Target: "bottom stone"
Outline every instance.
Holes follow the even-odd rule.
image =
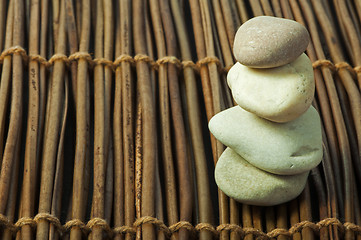
[[[262,206],[270,206],[280,204],[291,200],[295,198],[303,191],[308,177],[309,171],[295,175],[277,175],[269,173],[257,168],[250,164],[229,147],[223,153],[216,164],[215,173],[215,179],[218,186],[224,193],[235,200],[246,204]]]

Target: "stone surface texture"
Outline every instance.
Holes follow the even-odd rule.
[[[280,204],[291,200],[297,197],[301,193],[305,186],[309,171],[301,174],[288,176],[275,175],[261,170],[253,166],[237,154],[232,149],[228,148],[223,153],[217,163],[215,170],[215,179],[218,186],[225,194],[238,201],[247,204],[263,206],[270,206]]]
[[[311,104],[314,97],[315,87],[312,64],[306,54],[302,54],[293,62],[280,67],[267,69],[260,69],[250,68],[238,63],[231,68],[227,76],[227,81],[232,93],[234,99],[241,107],[266,119],[277,122],[285,122],[290,121],[298,117],[306,111]]]
[[[266,120],[246,111],[239,106],[235,106],[219,113],[212,118],[209,123],[209,129],[216,138],[225,145],[231,148],[245,159],[251,164],[265,171],[276,174],[285,175],[297,174],[308,171],[317,166],[322,159],[323,154],[322,145],[322,138],[320,120],[318,113],[315,108],[311,106],[308,111],[295,120],[285,123],[277,123]]]
[[[307,29],[302,25],[295,21],[287,19],[268,16],[259,16],[251,19],[246,22],[237,30],[234,41],[233,50],[234,55],[237,61],[247,66],[257,68],[268,68],[280,66],[294,61],[301,53],[305,51],[309,43],[310,38]]]

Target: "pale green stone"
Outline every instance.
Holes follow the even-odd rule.
[[[311,106],[305,113],[295,120],[285,123],[278,123],[269,121],[247,111],[238,106],[235,106],[219,113],[212,118],[209,123],[209,129],[216,138],[225,145],[231,148],[253,165],[259,168],[272,173],[286,175],[297,174],[308,171],[317,166],[323,157],[321,126],[319,115],[315,108]]]
[[[261,170],[255,167],[250,164],[230,148],[227,148],[217,162],[215,170],[215,179],[218,186],[225,194],[239,202],[252,205],[269,206],[280,204],[291,200],[297,197],[301,193],[305,186],[309,172],[302,173],[302,174],[286,176],[272,174]]]

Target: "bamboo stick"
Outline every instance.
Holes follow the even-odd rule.
[[[1,1],[0,2],[0,51],[2,52],[4,48],[4,46],[6,35],[6,30],[5,32],[6,26],[6,17],[7,1],[3,0]]]
[[[84,190],[84,185],[86,185],[86,178],[87,174],[85,169],[89,160],[87,157],[87,153],[88,121],[88,111],[87,111],[89,102],[88,89],[88,63],[86,59],[79,59],[78,62],[76,105],[76,144],[74,166],[73,188],[72,203],[72,219],[78,219],[83,221],[85,216],[85,205],[84,201],[86,198],[86,194]],[[83,0],[82,9],[82,21],[80,42],[79,51],[82,52],[87,52],[89,47],[90,27],[90,0]],[[81,238],[82,233],[80,227],[72,227],[70,233],[70,239],[73,240]]]
[[[134,95],[133,76],[131,70],[130,62],[122,62],[121,64],[122,76],[121,82],[122,92],[122,105],[123,141],[124,177],[124,191],[125,195],[124,202],[124,210],[125,224],[131,227],[135,219],[135,215],[134,182],[135,178],[134,165],[134,130],[134,106],[132,102]],[[131,35],[132,31],[131,26],[132,21],[131,20],[130,11],[133,5],[131,1],[121,1],[121,43],[120,41],[121,49],[121,53],[129,55],[132,51]],[[131,235],[126,233],[126,239],[131,239]]]
[[[352,222],[353,220],[353,199],[352,194],[353,184],[352,180],[351,159],[349,145],[344,121],[342,119],[342,114],[340,111],[340,104],[331,104],[332,107],[334,107],[333,111],[334,117],[336,124],[336,128],[339,138],[339,143],[341,151],[341,157],[343,165],[344,181],[343,179],[344,186],[344,190],[345,202],[344,206],[345,212],[345,220]],[[332,58],[334,58],[336,62],[340,61],[342,57],[339,48],[333,47],[335,44],[326,38],[333,38],[334,42],[336,41],[335,35],[332,29],[332,24],[328,19],[323,9],[319,9],[319,3],[313,0],[314,7],[317,13],[316,15],[318,19],[321,26],[322,30],[325,35],[327,44],[328,44]],[[346,239],[352,239],[354,234],[350,231],[346,231]],[[341,73],[344,80],[349,73],[344,71],[340,71],[340,75]]]
[[[12,88],[11,103],[10,120],[8,133],[4,151],[0,175],[0,213],[4,214],[6,210],[6,205],[8,201],[8,196],[12,170],[14,166],[16,152],[15,152],[17,140],[18,141],[22,115],[22,95],[23,89],[22,85],[23,71],[23,61],[22,56],[18,53],[14,53],[12,60]],[[23,46],[23,16],[24,12],[23,5],[20,0],[15,0],[14,5],[19,7],[14,8],[13,39],[13,44],[19,46]]]
[[[275,229],[276,225],[275,220],[275,209],[272,207],[266,207],[265,212],[266,229],[267,232],[270,232]],[[274,238],[272,238],[272,240],[276,239]]]
[[[169,79],[167,64],[160,64],[158,71],[159,93],[159,106],[161,126],[160,131],[161,139],[162,157],[164,169],[164,175],[166,184],[165,187],[167,214],[169,225],[175,224],[179,220],[178,207],[177,194],[173,155],[172,150],[171,128],[170,111],[170,91],[169,86],[171,79]],[[165,21],[162,22],[162,16],[164,11],[160,9],[162,4],[157,0],[149,2],[150,11],[154,30],[155,32],[155,36],[158,58],[162,58],[167,55],[166,42],[164,30]],[[171,239],[178,239],[178,233],[171,235]]]
[[[38,141],[37,156],[38,156],[37,160],[37,164],[39,164],[41,156],[43,141],[44,130],[45,120],[47,96],[48,89],[47,84],[47,78],[46,74],[47,74],[46,66],[43,64],[40,65],[39,82],[39,121]],[[42,0],[41,2],[40,31],[40,54],[44,59],[47,55],[47,51],[48,15],[48,1]]]
[[[227,32],[226,36],[228,36],[229,45],[231,48],[233,47],[234,37],[235,34],[238,26],[240,25],[239,21],[237,21],[237,19],[235,11],[232,11],[231,6],[232,6],[231,3],[233,1],[223,0],[221,2],[222,9],[221,7],[221,11],[222,11],[224,18],[225,28]],[[216,14],[216,10],[214,13]]]
[[[304,221],[308,221],[312,222],[313,221],[312,217],[311,204],[311,197],[310,193],[309,184],[307,183],[304,190],[300,196],[299,199],[299,217],[301,222]],[[303,228],[301,232],[302,236],[302,239],[309,239],[311,240],[315,238],[313,230],[310,228],[307,227]],[[321,237],[326,236],[327,236],[327,230],[322,230],[320,235]]]
[[[256,18],[256,16],[260,16],[264,15],[264,13],[260,3],[260,0],[254,0],[256,1],[252,1],[248,2],[250,3],[253,14]]]
[[[64,167],[64,148],[65,134],[66,124],[68,112],[68,107],[69,89],[68,78],[66,75],[65,79],[64,86],[65,91],[61,125],[60,132],[59,143],[57,152],[55,173],[54,180],[54,188],[52,196],[51,210],[51,214],[59,219],[60,219],[61,208],[62,204],[61,200],[62,200],[63,183]],[[57,230],[55,225],[51,223],[49,228],[49,239],[59,239],[59,233]]]
[[[270,2],[267,0],[262,0],[260,1],[263,9],[264,14],[268,16],[274,16],[274,15]]]
[[[318,168],[315,168],[311,170],[311,172],[310,176],[312,177],[314,185],[315,186],[319,204],[319,211],[320,219],[324,219],[327,218],[327,207],[324,203],[326,202],[326,196],[324,188],[324,184],[323,184],[321,176],[319,171]],[[323,239],[328,239],[328,229],[326,228],[321,228],[320,231],[320,238]]]
[[[50,213],[51,209],[52,193],[54,190],[54,180],[56,160],[56,155],[59,142],[60,122],[61,111],[64,99],[64,84],[65,64],[63,60],[55,60],[50,96],[49,111],[50,109],[46,130],[44,134],[44,140],[43,159],[41,180],[40,185],[39,208],[39,213]],[[61,8],[58,39],[60,44],[56,46],[56,52],[59,54],[65,54],[65,41],[66,37],[65,30],[65,7],[62,3]],[[49,230],[49,223],[45,220],[40,220],[37,229],[37,239],[43,239],[48,238]]]
[[[243,23],[248,20],[249,16],[249,14],[246,8],[245,1],[243,0],[237,0],[237,7],[238,11],[241,21],[241,23]]]
[[[286,204],[282,204],[277,206],[276,214],[277,214],[276,220],[276,224],[277,228],[286,229],[288,229],[287,219],[288,217],[287,206]],[[283,235],[279,235],[277,238],[277,240],[283,240],[287,239],[287,237]]]
[[[153,102],[151,86],[149,82],[149,71],[147,63],[140,61],[136,63],[137,71],[137,78],[139,82],[140,89],[140,96],[143,112],[142,112],[144,119],[143,142],[143,166],[142,199],[141,205],[142,211],[142,216],[154,216],[154,194],[153,187],[155,186],[154,182],[155,166],[155,144],[153,138],[155,130],[155,125],[154,102]],[[133,14],[139,16],[139,18],[135,18],[133,26],[134,36],[134,45],[136,54],[147,54],[146,49],[144,45],[145,39],[143,32],[145,22],[142,6],[144,1],[138,0],[134,1]],[[150,223],[142,225],[142,237],[145,239],[155,239],[155,229]]]
[[[141,216],[141,204],[142,182],[142,172],[143,162],[142,139],[142,111],[141,104],[139,96],[139,92],[138,92],[136,100],[137,111],[136,112],[136,117],[135,140],[135,193],[135,199],[136,213],[136,217],[138,220]],[[136,239],[139,240],[141,239],[141,229],[137,227],[136,234]]]
[[[110,223],[110,216],[112,209],[112,203],[113,187],[111,186],[113,182],[113,152],[112,141],[111,120],[112,116],[111,111],[112,94],[113,74],[113,70],[111,65],[105,65],[104,68],[105,108],[105,147],[104,151],[105,161],[105,166],[106,172],[105,179],[106,187],[105,192],[106,194],[104,202],[105,202],[104,219],[108,220],[107,223]],[[113,12],[113,4],[111,0],[103,0],[104,10],[104,59],[112,61],[113,59],[113,49],[114,35]]]
[[[2,68],[0,87],[0,166],[2,165],[3,157],[3,152],[5,145],[5,141],[4,137],[5,131],[5,127],[6,113],[8,105],[10,94],[10,86],[11,71],[12,57],[13,56],[9,55],[4,57]],[[13,43],[13,35],[14,13],[14,0],[9,2],[7,19],[6,22],[6,33],[7,31],[5,42],[5,50],[11,47]]]
[[[105,204],[104,217],[105,221],[109,224],[111,223],[113,208],[114,208],[113,204],[114,188],[114,164],[113,160],[114,156],[113,143],[113,139],[111,136],[108,146],[108,150],[107,167],[106,172],[105,193]]]
[[[193,201],[192,190],[191,177],[186,139],[186,134],[183,115],[182,111],[180,91],[177,75],[177,69],[175,65],[170,63],[168,66],[169,90],[170,96],[170,100],[172,111],[172,116],[174,129],[177,161],[179,191],[180,201],[180,221],[184,221],[191,222],[192,218],[192,205]],[[161,1],[160,8],[161,6],[163,24],[165,32],[167,49],[167,54],[170,56],[176,56],[177,52],[177,47],[174,40],[176,37],[171,15],[170,7],[167,1]],[[180,229],[179,234],[179,239],[189,239],[189,233],[184,229]]]
[[[106,116],[105,103],[105,93],[104,70],[104,66],[101,64],[97,64],[94,68],[94,141],[94,176],[92,208],[92,218],[104,218],[104,200],[105,178],[106,161],[105,154],[105,139],[107,138],[105,130],[105,120]],[[96,14],[95,53],[94,57],[100,59],[104,57],[104,51],[103,47],[104,43],[104,18],[103,1],[96,1]],[[102,239],[103,232],[101,227],[95,226],[91,232],[93,240],[98,240]]]
[[[187,108],[188,112],[190,129],[192,138],[192,143],[195,161],[197,183],[197,187],[199,211],[199,221],[202,223],[212,223],[212,206],[209,186],[208,181],[208,172],[206,164],[206,159],[201,129],[201,121],[199,116],[200,108],[198,102],[199,97],[198,96],[194,70],[190,67],[186,67],[183,71],[185,83],[187,100]],[[181,54],[183,60],[191,60],[191,51],[188,42],[188,35],[185,27],[184,18],[181,14],[179,3],[176,1],[171,1],[171,8],[173,15],[178,38],[180,46]],[[206,231],[201,231],[199,236],[201,240],[211,238],[211,234]]]
[[[6,215],[8,219],[10,222],[14,222],[15,218],[16,206],[16,201],[18,193],[18,183],[20,159],[21,135],[21,131],[19,131],[19,135],[18,140],[16,146],[16,153],[14,157],[14,166],[12,170],[11,177],[14,180],[10,182],[9,198],[6,211]],[[7,240],[13,239],[12,238],[13,234],[10,229],[4,229],[2,236],[2,239]],[[21,208],[20,211],[22,210]]]
[[[73,5],[71,1],[70,0],[66,0],[65,2],[66,8],[66,15],[67,29],[68,35],[67,33],[70,51],[70,54],[73,54],[78,51],[78,40],[77,29],[74,11]],[[71,64],[70,68],[71,72],[71,76],[72,90],[74,102],[76,103],[76,94],[77,74],[77,62],[73,61]]]
[[[243,224],[242,224],[244,228],[253,228],[253,222],[252,217],[251,206],[246,204],[242,204],[242,220]],[[253,240],[253,235],[251,234],[246,234],[244,237],[245,240]]]
[[[122,103],[122,74],[122,69],[119,64],[115,72],[114,114],[113,117],[113,128],[114,150],[114,217],[114,227],[116,228],[124,226],[124,179],[123,144]],[[125,25],[127,20],[121,21],[120,20],[124,15],[119,13],[125,8],[121,5],[127,2],[126,1],[118,2],[117,11],[117,16],[122,16],[118,19],[116,29],[116,43],[115,54],[116,58],[121,55],[121,33],[122,29],[121,22],[124,22]],[[118,240],[122,239],[122,234],[115,234],[114,239]],[[129,12],[127,9],[125,12]]]
[[[21,201],[22,207],[21,217],[32,217],[34,213],[35,197],[35,191],[37,176],[38,149],[39,113],[40,90],[39,85],[39,63],[36,61],[30,61],[29,66],[29,101],[28,108],[27,127],[26,142],[24,166],[23,192]],[[40,2],[37,0],[32,1],[30,17],[30,25],[35,26],[30,29],[29,44],[29,54],[34,55],[39,55],[39,25],[40,21],[39,17],[40,9]],[[21,230],[22,238],[32,240],[32,228],[28,225],[24,225]]]
[[[279,0],[271,0],[272,7],[273,11],[275,17],[282,17],[282,12]]]

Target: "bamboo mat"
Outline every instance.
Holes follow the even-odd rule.
[[[0,0],[0,59],[1,67],[0,92],[0,239],[229,239],[233,240],[244,239],[361,239],[361,212],[360,208],[361,162],[361,2],[356,0],[194,0],[190,1],[144,0],[73,0]],[[306,188],[296,200],[273,207],[259,207],[240,204],[218,191],[213,178],[214,165],[224,148],[208,131],[207,122],[216,113],[234,105],[226,81],[226,73],[234,63],[232,48],[235,31],[247,19],[260,15],[269,15],[293,19],[306,26],[311,36],[311,43],[306,52],[313,63],[316,85],[314,105],[322,117],[324,158],[321,164],[311,171]]]

